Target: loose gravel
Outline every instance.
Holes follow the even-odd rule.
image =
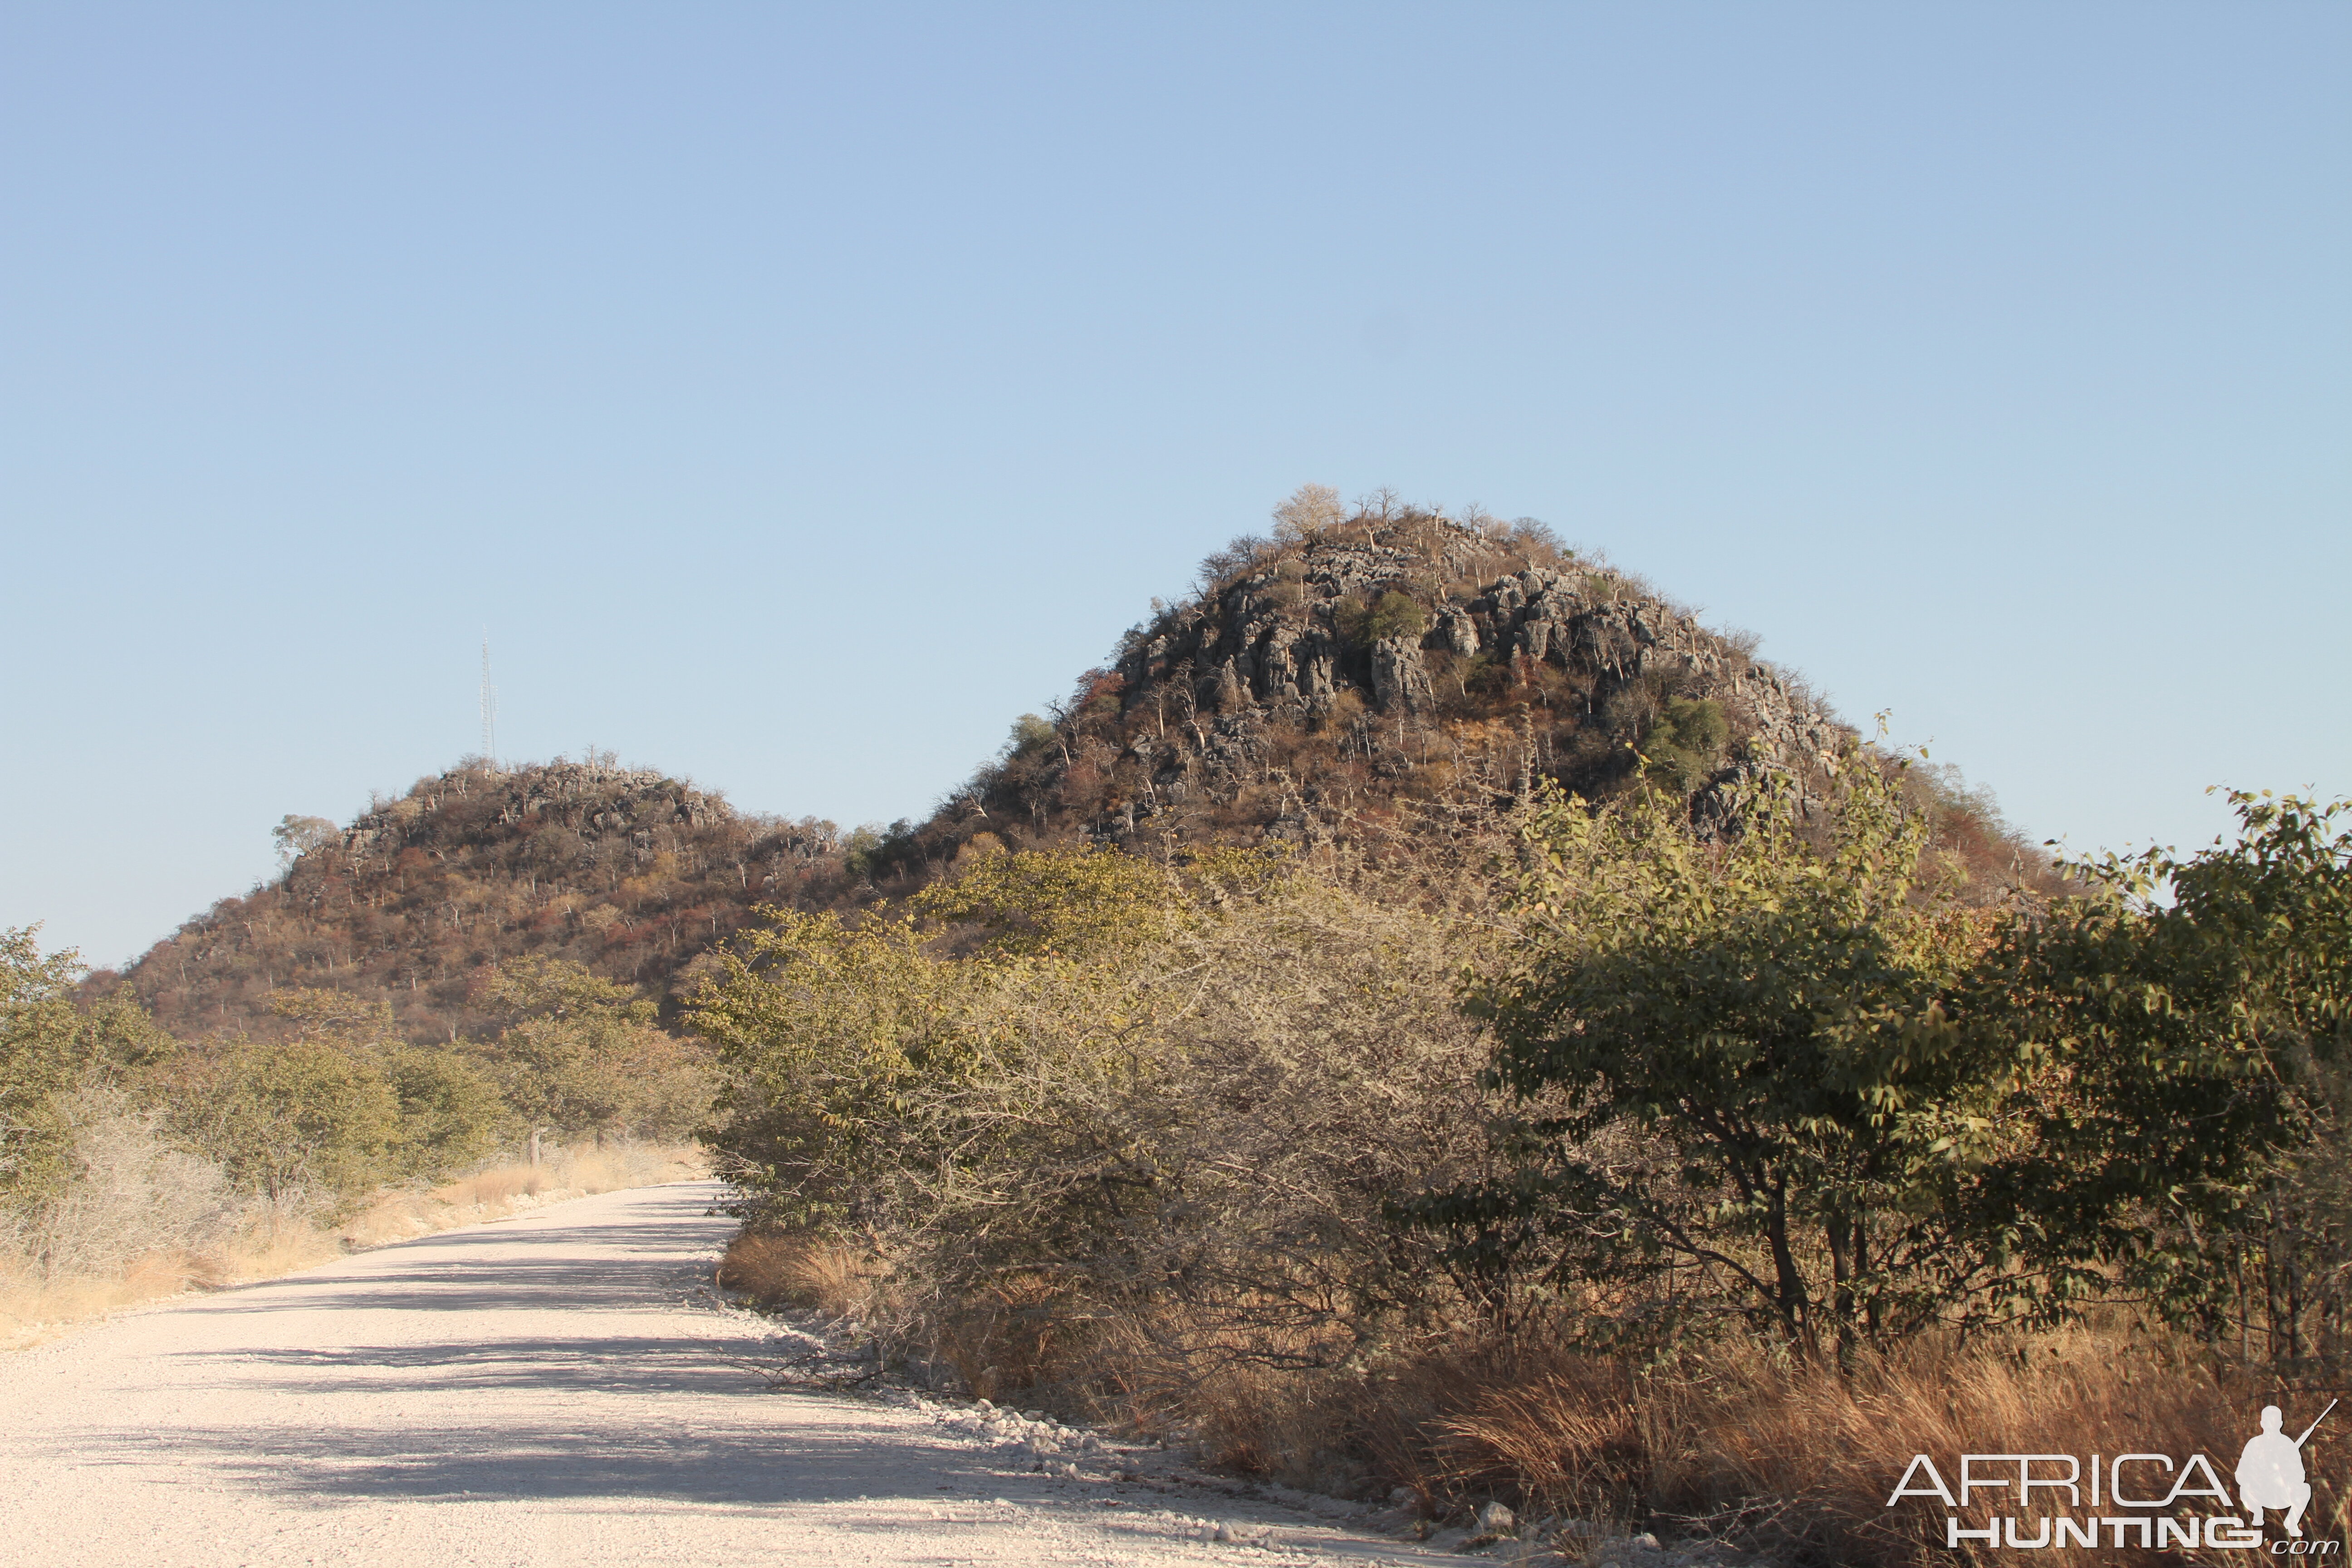
[[[593,1196],[523,1216],[387,1247],[284,1279],[148,1310],[0,1360],[0,1568],[597,1568],[601,1565],[1088,1564],[1432,1564],[1460,1560],[1380,1537],[1336,1505],[1233,1495],[1154,1454],[1021,1413],[913,1394],[790,1391],[789,1370],[840,1358],[820,1333],[787,1329],[720,1300],[709,1281],[732,1223],[711,1214],[717,1184],[688,1183]]]

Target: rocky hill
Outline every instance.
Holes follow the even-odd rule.
[[[196,917],[122,977],[174,1032],[273,1031],[272,987],[327,986],[385,995],[412,1038],[463,1034],[481,1026],[470,998],[487,965],[522,953],[555,953],[664,995],[761,902],[837,908],[913,889],[979,847],[1090,841],[1159,855],[1208,844],[1287,842],[1327,859],[1408,865],[1427,886],[1467,882],[1496,848],[1502,811],[1545,776],[1593,798],[1643,781],[1685,793],[1702,827],[1719,821],[1738,781],[1777,773],[1817,791],[1857,738],[1799,682],[1629,574],[1565,549],[1543,528],[1377,501],[1349,511],[1311,486],[1277,510],[1274,538],[1241,538],[1205,563],[1195,593],[1153,611],[1048,719],[1024,715],[1005,748],[924,820],[874,836],[736,814],[719,795],[602,758],[500,772],[472,764],[427,779],[338,831],[320,822],[282,879]],[[1990,893],[2041,862],[2006,833],[1989,802],[1921,769],[1913,775],[1948,855]]]
[[[884,855],[920,875],[938,869],[982,834],[1007,842],[1080,837],[1136,847],[1275,838],[1307,845],[1405,845],[1440,822],[1491,814],[1547,775],[1593,796],[1647,774],[1695,794],[1703,816],[1732,780],[1772,770],[1814,779],[1855,737],[1802,687],[1629,575],[1562,549],[1544,529],[1392,506],[1347,514],[1311,494],[1273,539],[1241,539],[1207,565],[1200,591],[1129,632],[1108,667],[1090,672],[1051,724],[1034,721],[929,823],[898,836]]]
[[[499,771],[474,763],[420,780],[402,797],[382,802],[338,832],[321,822],[279,879],[194,918],[119,976],[170,1030],[187,1037],[241,1031],[267,1037],[286,1026],[267,1006],[273,987],[315,985],[386,997],[404,1033],[419,1040],[476,1032],[487,1024],[472,1002],[484,966],[521,954],[561,955],[616,979],[666,992],[692,961],[745,921],[757,902],[826,900],[839,895],[845,846],[832,824],[741,816],[719,795],[652,771],[623,769],[602,758]]]

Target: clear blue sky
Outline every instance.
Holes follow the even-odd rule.
[[[271,869],[268,827],[288,811],[341,817],[477,748],[478,639],[489,628],[509,756],[610,748],[767,810],[856,821],[919,814],[1223,542],[1304,480],[1545,519],[1805,671],[1858,721],[1876,710],[1994,790],[2022,826],[2084,847],[2204,841],[2223,824],[2210,783],[2350,792],[2352,9],[2337,4],[1291,5],[13,5],[0,12],[0,919],[117,962]]]

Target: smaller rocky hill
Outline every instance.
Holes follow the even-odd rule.
[[[607,977],[667,992],[694,958],[744,922],[756,903],[831,898],[842,882],[843,839],[831,824],[741,816],[719,795],[662,774],[597,759],[501,770],[469,764],[419,781],[402,797],[383,801],[340,832],[320,822],[282,877],[242,898],[224,899],[149,952],[120,977],[166,1028],[187,1037],[239,1031],[268,1038],[288,1026],[268,1007],[272,988],[310,985],[385,996],[404,1034],[421,1040],[474,1033],[486,1026],[471,994],[485,966],[524,953],[570,958]]]

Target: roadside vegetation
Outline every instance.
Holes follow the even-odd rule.
[[[1542,527],[1305,488],[1150,619],[921,822],[852,831],[733,816],[714,795],[604,760],[440,775],[347,827],[289,818],[284,876],[198,920],[123,976],[89,978],[23,931],[0,936],[0,1250],[20,1293],[226,1278],[269,1251],[397,1235],[545,1190],[633,1179],[692,1137],[736,1188],[742,1224],[720,1278],[760,1299],[855,1318],[901,1368],[939,1386],[1182,1439],[1211,1463],[1460,1522],[1479,1507],[1734,1537],[1797,1560],[1890,1565],[1948,1558],[1938,1510],[1885,1506],[1909,1456],[2199,1447],[2226,1466],[2265,1402],[2310,1415],[2352,1383],[2352,804],[2232,795],[2236,832],[2202,851],[2053,862],[1954,773],[1864,742],[1791,675]],[[2310,1535],[2352,1529],[2341,1464],[2315,1466]]]
[[[1105,849],[988,852],[914,897],[849,920],[782,911],[735,942],[690,1016],[728,1072],[715,1147],[747,1198],[730,1276],[748,1289],[857,1315],[909,1362],[980,1394],[1183,1436],[1228,1466],[1453,1517],[1490,1498],[1544,1512],[1721,1530],[1835,1561],[1911,1562],[1942,1550],[1940,1516],[1889,1514],[1884,1500],[1911,1452],[2095,1450],[2126,1431],[2167,1432],[2230,1454],[2266,1399],[2319,1406],[2350,1355],[2342,1089],[2352,951],[2352,842],[2340,805],[2240,796],[2234,843],[2072,866],[2063,895],[1965,896],[1895,757],[1853,747],[1830,797],[1749,789],[1734,834],[1695,832],[1685,795],[1652,787],[1596,803],[1541,791],[1512,818],[1488,900],[1450,908],[1375,876],[1311,872],[1280,853],[1221,851],[1160,861]],[[2345,1500],[2322,1477],[2321,1530],[2343,1529]]]
[[[527,1203],[701,1173],[706,1162],[689,1140],[709,1100],[709,1068],[701,1048],[654,1026],[650,1003],[563,960],[530,958],[478,974],[479,1005],[503,1025],[487,1038],[422,1048],[397,1037],[383,1003],[318,989],[283,989],[270,999],[286,1037],[175,1040],[120,993],[89,997],[74,953],[42,952],[34,930],[0,931],[0,1344],[22,1342],[62,1322],[176,1290],[267,1276],[362,1247],[496,1215]]]

